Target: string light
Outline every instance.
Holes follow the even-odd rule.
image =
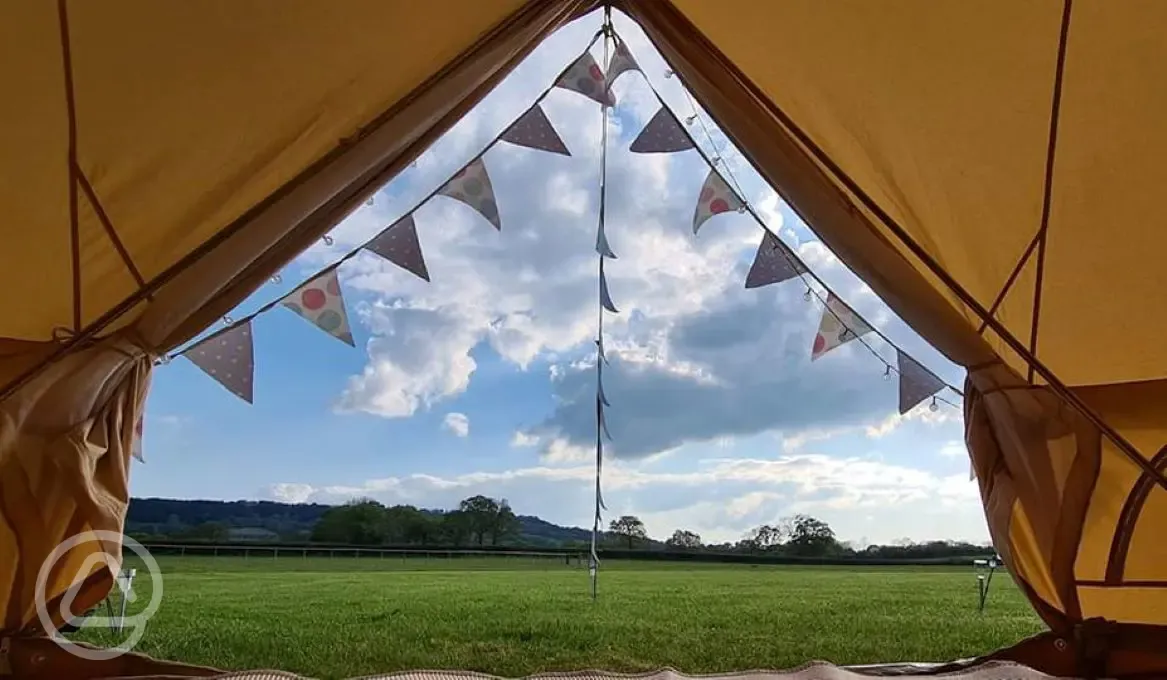
[[[812,292],[809,286],[808,286],[803,296],[803,297],[806,302],[810,302],[813,296]]]
[[[674,76],[675,72],[671,69],[666,69],[664,75],[666,79],[670,79]]]
[[[327,234],[322,237],[323,242],[328,246],[332,246],[334,242],[334,238]]]
[[[696,121],[697,118],[696,113],[685,118],[686,125],[693,125]]]
[[[376,200],[372,197],[371,197],[366,200],[365,205],[370,207],[374,205],[375,201]]]
[[[892,366],[889,365],[885,366],[885,371],[883,375],[883,379],[886,380],[890,380],[891,378],[891,367]]]
[[[938,412],[939,408],[938,402],[936,397],[933,397],[930,405],[929,410],[933,412]]]
[[[225,314],[222,318],[223,323],[228,326],[234,323],[234,321],[231,316]]]
[[[275,274],[270,277],[270,282],[274,284],[280,284],[282,281],[282,276],[278,273]]]

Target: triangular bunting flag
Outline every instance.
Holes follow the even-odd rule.
[[[365,246],[366,249],[384,258],[428,282],[430,278],[422,253],[413,217],[410,213],[387,228]]]
[[[601,260],[599,279],[600,299],[601,304],[604,308],[613,313],[619,313],[610,296],[609,290],[605,274],[603,268],[603,260]]]
[[[693,231],[695,235],[703,223],[714,215],[742,208],[743,204],[741,200],[712,167],[701,190],[693,221]]]
[[[618,259],[612,250],[606,236],[605,224],[602,218],[599,222],[597,233],[596,244],[595,248],[598,254],[604,257],[612,259]]]
[[[598,354],[599,359],[606,365],[609,365],[610,363],[607,358],[605,352],[602,339],[598,339],[594,342],[597,346]]]
[[[619,76],[624,73],[631,70],[640,71],[640,67],[622,40],[617,39],[615,49],[609,61],[607,72],[607,86],[609,89]]]
[[[646,125],[630,146],[630,151],[637,153],[662,153],[682,151],[694,148],[694,144],[670,110],[662,106]]]
[[[596,494],[596,501],[599,508],[604,511],[608,510],[601,491],[598,487],[597,489]]]
[[[546,116],[540,105],[536,103],[507,129],[499,138],[505,141],[517,145],[567,156],[571,155],[569,151]]]
[[[833,349],[873,330],[858,317],[856,313],[831,293],[828,297],[819,329],[814,341],[811,360],[814,361]]]
[[[607,398],[603,387],[602,372],[602,368],[598,366],[597,394],[600,401],[604,406],[611,406]]]
[[[351,346],[355,347],[335,267],[304,284],[282,299],[280,303],[331,335]]]
[[[556,82],[554,86],[580,93],[604,105],[614,106],[615,102],[613,95],[605,90],[603,72],[592,56],[589,51],[585,51],[580,57],[567,68]]]
[[[899,376],[899,414],[904,414],[926,399],[938,393],[946,386],[944,382],[910,356],[901,350],[897,349],[897,360]]]
[[[238,397],[249,403],[253,402],[253,378],[254,366],[251,322],[247,321],[223,330],[193,345],[181,354],[223,386]]]
[[[757,251],[755,258],[746,278],[745,288],[750,289],[784,281],[795,278],[808,271],[805,266],[784,243],[770,231],[766,231]]]
[[[497,229],[501,230],[501,226],[498,209],[490,180],[483,160],[479,157],[465,167],[439,190],[438,194],[459,200],[477,211],[487,219]]]

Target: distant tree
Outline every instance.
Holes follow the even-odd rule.
[[[628,549],[632,549],[636,540],[646,540],[648,537],[644,524],[637,516],[626,515],[610,522],[609,529],[611,533],[621,536],[626,543]]]
[[[498,502],[498,509],[493,519],[490,529],[491,545],[497,545],[502,541],[509,537],[518,533],[521,524],[509,505],[508,501],[504,499]]]
[[[838,545],[833,531],[826,522],[807,515],[799,514],[789,518],[791,531],[789,538],[786,544],[786,551],[793,555],[808,556],[824,556],[838,551]]]
[[[378,545],[386,542],[388,525],[385,507],[376,501],[369,499],[362,499],[329,509],[321,517],[314,528],[312,534],[312,541],[340,543],[360,545]]]
[[[473,533],[473,519],[469,514],[461,510],[453,510],[443,514],[438,528],[438,532],[442,542],[458,547],[466,543],[471,537]]]
[[[787,534],[787,530],[780,525],[776,526],[765,524],[752,530],[743,540],[739,542],[739,546],[749,552],[768,552],[781,545]]]
[[[697,533],[686,530],[676,529],[673,534],[666,542],[669,547],[681,549],[698,549],[702,547],[701,537]]]
[[[461,501],[459,508],[469,519],[469,527],[477,545],[481,546],[485,545],[485,538],[493,532],[497,524],[500,507],[499,501],[482,495],[477,495]]]

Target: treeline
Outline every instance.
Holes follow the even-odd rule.
[[[132,501],[126,531],[137,540],[156,543],[170,540],[220,544],[235,542],[264,542],[274,544],[314,544],[374,547],[465,548],[493,547],[584,550],[590,548],[590,531],[558,526],[534,517],[516,515],[506,500],[477,495],[465,499],[454,509],[445,511],[422,509],[408,505],[387,506],[367,498],[336,506],[310,505],[298,506],[265,502],[169,501],[154,499]],[[849,559],[923,561],[977,557],[995,554],[990,546],[951,541],[912,542],[904,540],[892,545],[855,546],[839,540],[827,522],[802,513],[754,528],[737,542],[706,543],[697,532],[679,527],[664,542],[650,537],[642,520],[630,514],[613,519],[598,539],[598,548],[608,551],[646,553],[746,555],[758,558],[845,560]],[[247,533],[257,531],[269,533],[263,539]]]

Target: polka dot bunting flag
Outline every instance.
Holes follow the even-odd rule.
[[[182,355],[223,386],[238,397],[249,403],[253,402],[253,381],[254,365],[251,321],[247,321],[214,334],[186,349]]]
[[[682,151],[694,148],[692,141],[682,128],[680,124],[669,110],[662,106],[647,124],[630,146],[630,151],[637,153],[662,153]]]
[[[871,327],[861,320],[858,315],[832,293],[829,293],[818,331],[813,344],[811,360],[816,360],[831,350],[872,331]]]
[[[349,345],[355,347],[335,267],[302,285],[280,301],[281,305],[295,312],[326,332]]]
[[[781,282],[795,278],[807,271],[806,267],[782,241],[771,232],[766,231],[757,251],[755,258],[746,278],[745,288],[750,289]]]
[[[716,171],[711,168],[706,180],[701,190],[694,215],[693,226],[693,231],[695,235],[703,223],[714,215],[739,209],[744,206],[741,200],[726,183]]]
[[[564,143],[555,130],[539,104],[535,104],[508,128],[500,137],[503,141],[533,149],[542,150],[567,156],[571,155]]]
[[[590,53],[586,51],[568,67],[556,82],[554,86],[580,93],[604,105],[615,106],[614,96],[605,89],[605,78],[603,72]]]
[[[410,213],[387,228],[365,246],[366,249],[384,258],[428,282],[430,278],[422,253],[413,217]]]
[[[899,412],[902,416],[924,400],[938,393],[946,386],[944,382],[910,356],[897,348],[897,360],[899,376]]]
[[[497,205],[490,180],[483,160],[480,158],[473,161],[448,182],[439,190],[438,194],[458,200],[473,208],[487,219],[496,229],[501,230],[501,224]]]
[[[624,73],[630,71],[641,71],[639,66],[623,41],[617,38],[616,47],[609,61],[607,72],[607,86],[609,89],[619,76]]]

